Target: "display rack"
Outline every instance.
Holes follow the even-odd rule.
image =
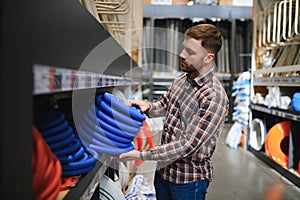
[[[1,180],[0,199],[32,199],[32,128],[36,98],[42,96],[50,97],[57,94],[71,93],[75,90],[89,90],[100,89],[105,90],[112,87],[137,84],[141,81],[141,70],[137,64],[108,32],[89,12],[79,1],[71,0],[62,1],[56,0],[49,1],[41,0],[31,0],[22,2],[1,1],[1,66],[0,73],[1,83],[0,91],[1,95],[0,106],[1,110],[0,127],[1,163],[0,172]],[[79,180],[78,187],[72,188],[65,198],[70,199],[77,199],[89,197],[93,192],[111,159],[104,156],[94,169]]]
[[[190,6],[186,5],[162,5],[144,4],[143,11],[144,19],[150,19],[148,27],[155,27],[155,20],[168,19],[192,19],[209,19],[211,22],[220,20],[221,19],[230,21],[226,31],[224,27],[223,27],[226,32],[227,37],[232,39],[227,41],[227,63],[222,66],[228,70],[226,71],[218,71],[217,75],[223,82],[230,101],[230,108],[227,120],[227,122],[232,122],[233,104],[234,99],[231,94],[232,92],[233,81],[238,77],[235,75],[244,70],[249,70],[250,66],[250,58],[249,61],[249,65],[244,64],[243,66],[238,65],[240,64],[241,57],[250,57],[250,52],[237,52],[237,40],[235,37],[238,31],[236,20],[252,20],[252,7],[246,6],[221,6],[217,5],[213,6],[203,5],[194,5]],[[153,63],[158,63],[155,59],[156,53],[150,50],[149,57],[150,63],[148,67],[149,72],[147,72],[148,76],[146,78],[150,86],[149,99],[160,97],[155,90],[159,84],[168,82],[168,81],[172,82],[172,77],[168,80],[162,81],[156,78],[154,73],[157,73]],[[147,33],[148,39],[154,46],[158,44],[157,48],[161,50],[161,45],[165,41],[156,41],[155,31],[153,29],[151,33]],[[172,41],[174,33],[169,35],[168,40]],[[176,50],[168,50],[171,52],[176,54]],[[161,90],[157,92],[161,95]],[[177,45],[178,44],[174,44],[173,48]],[[168,77],[165,73],[164,77]],[[243,70],[238,68],[243,67]]]
[[[248,146],[249,151],[265,162],[271,167],[295,184],[296,186],[300,187],[300,176],[298,172],[297,159],[296,159],[300,152],[296,145],[299,145],[297,139],[299,136],[297,128],[300,121],[300,113],[292,110],[290,106],[284,107],[268,105],[268,103],[258,104],[255,98],[258,93],[266,97],[267,89],[271,88],[278,87],[280,91],[280,96],[286,96],[291,98],[295,92],[299,91],[300,85],[298,56],[293,54],[293,52],[300,52],[299,46],[297,29],[299,29],[299,1],[289,0],[290,1],[273,0],[265,1],[255,0],[253,9],[255,14],[254,19],[254,37],[253,41],[252,66],[251,72],[252,72],[251,84],[253,89],[251,97],[252,102],[250,106],[252,119],[249,122],[251,130],[251,121],[255,118],[263,120],[267,135],[272,127],[281,122],[287,121],[293,124],[293,128],[291,124],[288,147],[288,152],[282,149],[288,157],[288,163],[286,167],[275,162],[276,158],[272,158],[268,154],[266,145],[260,150],[252,148],[250,142]]]

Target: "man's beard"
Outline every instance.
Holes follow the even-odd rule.
[[[195,67],[191,65],[186,64],[188,63],[182,62],[181,61],[180,68],[181,71],[190,73],[196,71]]]

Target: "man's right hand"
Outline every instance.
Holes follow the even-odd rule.
[[[135,106],[139,107],[142,112],[147,112],[150,108],[151,107],[150,103],[139,100],[127,100],[126,103],[127,104],[131,106]]]

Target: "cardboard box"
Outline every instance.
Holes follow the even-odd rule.
[[[253,0],[219,0],[219,5],[223,5],[238,6],[253,6]]]
[[[188,0],[173,0],[172,3],[175,4],[186,4],[190,1]]]
[[[233,0],[219,0],[219,5],[233,5]]]

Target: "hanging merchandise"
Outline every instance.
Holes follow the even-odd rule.
[[[50,149],[46,143],[38,130],[33,126],[33,141],[32,162],[33,176],[32,180],[33,188],[33,199],[44,200],[55,200],[60,190],[62,169],[60,162]]]
[[[265,143],[265,147],[267,155],[274,161],[280,165],[284,167],[288,167],[288,158],[289,146],[290,126],[290,121],[284,121],[274,125],[268,132],[266,138]]]
[[[233,91],[232,96],[235,97],[234,104],[234,111],[232,115],[233,116],[232,118],[234,122],[239,122],[242,126],[247,127],[248,125],[250,109],[249,107],[250,103],[250,73],[251,72],[248,71],[241,73],[239,77],[232,87]]]
[[[132,141],[136,136],[140,129],[143,124],[143,122],[146,118],[144,114],[137,108],[130,106],[126,105],[123,100],[109,93],[104,93],[96,97],[96,105],[91,105],[86,113],[83,117],[81,122],[78,127],[78,133],[83,140],[84,144],[88,147],[100,153],[112,155],[118,155],[122,153],[127,152],[134,149]]]
[[[44,139],[52,151],[56,156],[59,160],[62,166],[62,177],[68,177],[81,175],[86,173],[92,170],[95,166],[99,156],[94,150],[90,149],[84,147],[80,139],[76,135],[74,130],[65,119],[65,115],[57,110],[53,108],[37,117],[35,121],[36,126],[41,133]]]
[[[264,143],[265,142],[266,132],[265,123],[260,119],[257,118],[253,119],[251,128],[250,133],[250,143],[251,147],[258,151],[260,151],[261,150]]]

